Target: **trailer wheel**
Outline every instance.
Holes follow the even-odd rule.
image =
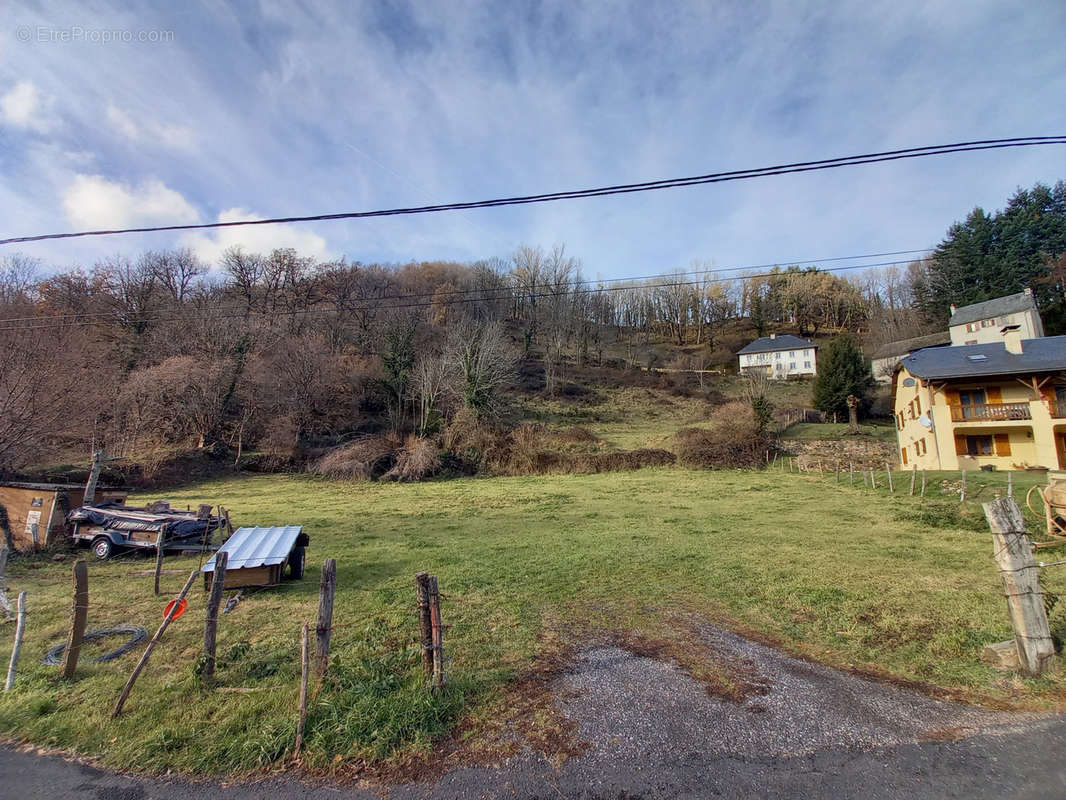
[[[106,560],[112,555],[114,548],[112,541],[108,537],[100,536],[93,540],[91,547],[92,551],[97,559],[102,561]]]
[[[305,562],[305,548],[301,547],[295,547],[292,552],[289,559],[290,569],[290,577],[294,580],[298,580],[303,579]]]

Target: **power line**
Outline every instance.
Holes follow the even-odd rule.
[[[916,249],[820,258],[784,259],[769,263],[662,273],[630,277],[600,278],[553,282],[547,281],[534,284],[511,284],[507,286],[455,289],[442,292],[438,289],[433,291],[396,294],[383,294],[371,299],[378,301],[385,300],[421,298],[433,298],[456,295],[483,294],[491,292],[520,291],[595,284],[620,283],[634,283],[666,277],[674,278],[689,275],[715,275],[773,268],[784,264],[791,265],[840,262],[929,252],[930,248]],[[102,311],[6,318],[0,319],[0,324],[70,319],[82,321],[88,317],[114,318],[115,311]],[[357,308],[337,305],[334,310],[370,310],[366,307]],[[249,312],[246,308],[240,313],[266,314],[287,312],[261,311]],[[856,265],[873,267],[902,262],[885,262],[878,264]],[[485,300],[495,299],[480,297]]]
[[[489,297],[466,297],[452,300],[366,306],[311,308],[290,310],[250,311],[226,314],[182,314],[167,316],[148,314],[139,318],[166,321],[186,321],[197,318],[212,321],[260,316],[276,317],[370,310],[391,310],[428,307],[440,305],[450,306],[468,303],[487,302],[511,299],[514,287],[502,287],[490,291],[509,294]],[[0,332],[16,331],[20,332],[46,329],[88,327],[106,324],[110,320],[83,320],[68,322],[6,326],[0,328]],[[698,280],[664,282],[648,288],[660,289],[733,282],[737,277]],[[889,261],[877,263],[848,265],[823,269],[816,271],[831,273],[885,266],[893,266],[904,262]],[[624,285],[579,289],[567,293],[571,295],[585,295],[630,290],[637,287]],[[522,295],[522,299],[536,299],[559,296],[559,292],[544,291]],[[777,277],[789,274],[781,271],[740,276],[745,279]],[[931,259],[923,258],[911,261],[926,261]],[[657,277],[672,277],[669,273]],[[470,290],[482,292],[487,290]]]
[[[751,169],[737,170],[686,177],[532,195],[515,196],[487,200],[367,211],[283,217],[255,220],[83,231],[67,233],[57,233],[0,239],[0,245],[57,239],[153,232],[198,230],[257,225],[266,225],[383,217],[509,206],[658,190],[796,173],[962,152],[1058,144],[1066,144],[1066,135],[980,140],[886,151]]]

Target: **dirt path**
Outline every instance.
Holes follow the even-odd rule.
[[[587,752],[556,769],[540,757],[525,754],[500,767],[457,769],[435,784],[394,786],[389,798],[594,798],[798,797],[821,798],[1066,797],[1066,717],[993,713],[935,700],[794,659],[716,628],[704,629],[708,644],[725,657],[741,662],[763,689],[740,705],[718,700],[678,668],[611,647],[588,649],[559,684],[559,707],[577,723],[579,736],[590,744]],[[312,800],[377,796],[366,789],[311,786],[276,780],[237,786],[126,778],[67,761],[0,748],[0,795],[15,798],[84,798],[94,800],[200,800],[205,796],[230,800],[268,796]]]

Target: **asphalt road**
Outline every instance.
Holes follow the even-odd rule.
[[[678,668],[613,648],[589,649],[560,683],[557,703],[577,724],[580,738],[589,743],[588,751],[556,768],[539,756],[526,753],[497,768],[465,768],[450,773],[435,783],[391,787],[388,798],[576,798],[622,800],[658,798],[1066,798],[1066,717],[992,713],[936,700],[797,660],[708,626],[706,640],[717,652],[744,665],[765,689],[740,705],[715,699]],[[77,763],[0,747],[0,799],[81,798],[88,800],[181,800],[271,798],[318,800],[379,797],[370,788],[311,785],[276,779],[238,785],[135,778],[113,774]]]

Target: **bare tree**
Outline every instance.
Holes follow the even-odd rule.
[[[513,349],[507,340],[501,323],[468,323],[452,327],[445,350],[445,355],[449,384],[449,390],[456,400],[480,418],[492,417],[500,413],[502,402],[501,392],[504,386],[514,378],[516,359]]]

